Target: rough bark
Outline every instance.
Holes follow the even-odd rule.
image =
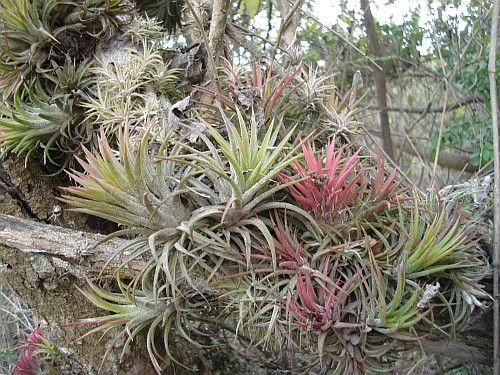
[[[120,245],[125,244],[125,240],[116,239],[92,248],[92,245],[98,242],[102,236],[34,222],[0,214],[0,273],[1,279],[12,285],[24,300],[28,301],[37,314],[50,324],[55,336],[65,338],[60,343],[77,352],[81,346],[70,343],[83,333],[81,329],[70,327],[64,328],[63,324],[86,317],[97,316],[95,311],[73,286],[82,286],[84,276],[93,277],[99,274],[103,266]],[[492,309],[485,312],[477,311],[464,331],[453,338],[448,339],[441,336],[431,335],[425,338],[423,345],[427,354],[436,354],[459,358],[469,361],[487,364],[492,361],[492,337],[493,331],[490,324]],[[122,274],[130,277],[140,271],[142,265],[141,261],[135,261]],[[130,367],[129,361],[117,368],[117,352],[113,367],[107,368],[109,374],[118,374]],[[118,266],[118,261],[113,261],[110,265],[104,275],[112,277]],[[86,356],[81,359],[97,366],[96,360],[99,356],[92,358]],[[143,358],[140,366],[146,366],[148,360]],[[241,361],[251,361],[251,358],[241,358]],[[101,357],[105,348],[101,348]]]
[[[108,240],[105,244],[98,245],[99,241],[103,239],[103,235],[88,233],[67,228],[62,228],[57,226],[38,223],[33,221],[21,219],[6,215],[0,214],[0,246],[18,251],[21,258],[42,257],[57,259],[58,264],[64,265],[67,274],[79,278],[88,277],[92,278],[98,276],[103,267],[117,250],[127,242],[121,239]],[[121,274],[125,277],[132,277],[144,267],[143,261],[134,261],[125,269],[121,270]],[[109,263],[108,275],[113,275],[119,267],[119,259]]]
[[[76,288],[84,286],[84,276],[96,276],[100,267],[120,241],[114,241],[96,249],[96,255],[88,260],[85,255],[90,245],[100,239],[98,235],[80,232],[2,215],[0,215],[0,281],[10,286],[35,316],[35,323],[43,327],[44,335],[68,355],[66,359],[74,374],[90,375],[97,374],[111,337],[107,335],[98,345],[99,336],[90,337],[83,345],[78,340],[90,327],[66,327],[63,325],[88,317],[103,315],[103,312],[92,306]],[[143,350],[136,350],[120,364],[120,350],[119,346],[111,351],[103,364],[101,373],[112,374],[152,374],[149,361]]]
[[[300,18],[297,10],[303,0],[295,0],[293,4],[286,0],[281,0],[276,2],[276,4],[282,18],[274,50],[273,51],[271,60],[274,60],[275,55],[278,48],[289,52],[295,41],[296,37],[296,31],[300,23]]]
[[[215,0],[213,6],[212,15],[212,19],[210,23],[210,30],[208,38],[209,42],[209,47],[212,54],[213,54],[216,66],[221,66],[221,57],[223,56],[224,44],[224,38],[226,29],[227,19],[227,15],[230,3],[230,0]]]
[[[499,125],[498,113],[499,109],[498,104],[496,66],[497,53],[498,47],[497,43],[498,39],[498,26],[499,28],[498,18],[500,10],[500,0],[495,0],[492,9],[492,22],[488,72],[490,84],[491,105],[494,152],[494,177],[495,181],[494,190],[495,197],[494,204],[494,212],[495,216],[494,221],[495,232],[493,265],[494,263],[494,286],[493,290],[494,304],[494,375],[500,375],[500,276],[500,155],[500,139],[498,127]]]
[[[75,375],[92,375],[98,373],[102,359],[113,338],[118,332],[111,332],[99,341],[100,333],[81,341],[77,340],[94,326],[65,326],[65,324],[88,318],[106,315],[106,312],[94,307],[75,287],[85,287],[85,277],[93,278],[99,275],[103,266],[126,240],[117,239],[95,246],[104,236],[35,222],[0,214],[0,282],[8,284],[33,313],[47,337],[66,353],[70,353],[66,359]],[[204,341],[206,348],[197,348],[183,340],[173,338],[171,346],[172,353],[180,362],[199,369],[198,374],[243,374],[250,373],[259,375],[279,373],[281,366],[276,364],[271,356],[266,357],[257,350],[248,350],[234,337],[228,339],[229,332],[220,330]],[[102,363],[101,374],[119,375],[156,374],[150,363],[143,340],[140,336],[134,342],[131,350],[120,360],[123,341],[119,342]],[[135,261],[119,272],[124,279],[137,274],[143,266],[142,261]],[[101,277],[101,282],[112,282],[119,263],[117,259],[111,262]],[[163,373],[182,375],[195,373],[172,363]]]
[[[381,58],[383,53],[374,24],[374,19],[371,12],[369,0],[361,0],[361,10],[363,13],[363,24],[366,30],[368,51],[379,59],[376,60],[376,65],[373,70],[375,80],[376,98],[380,110],[379,114],[383,145],[384,150],[391,159],[394,159],[394,154],[389,120],[387,107],[387,99],[386,76]]]

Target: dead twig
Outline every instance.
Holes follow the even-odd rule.
[[[286,17],[282,19],[278,33],[277,39],[271,55],[271,61],[274,61],[277,51],[278,47],[280,44],[283,33],[288,23],[293,15],[297,10],[303,1],[304,0],[297,0],[286,16]]]
[[[207,52],[210,68],[217,86],[218,93],[222,93],[222,87],[221,89],[217,68],[211,47],[208,38],[204,29],[204,26],[196,10],[192,4],[190,0],[184,0],[189,9],[198,26]]]

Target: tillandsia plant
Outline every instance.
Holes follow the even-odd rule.
[[[194,333],[205,335],[197,327],[197,323],[219,319],[222,311],[214,309],[206,310],[207,303],[214,307],[213,301],[217,298],[205,289],[203,296],[185,282],[178,280],[176,287],[182,289],[182,294],[174,294],[167,283],[160,285],[158,290],[151,281],[159,276],[149,277],[148,273],[154,270],[150,267],[141,279],[140,286],[135,281],[126,286],[118,274],[117,281],[120,293],[112,293],[87,280],[90,290],[80,290],[88,299],[97,306],[112,313],[108,315],[86,319],[66,325],[99,325],[77,340],[82,340],[94,333],[108,331],[113,328],[121,328],[120,332],[115,336],[103,360],[122,337],[126,338],[122,351],[122,358],[133,341],[141,331],[146,331],[147,350],[155,369],[160,373],[166,362],[172,361],[184,367],[190,367],[177,361],[169,349],[172,338],[172,330],[194,345],[199,345],[192,337]],[[162,338],[159,342],[157,336],[161,333]],[[197,287],[202,288],[201,284]]]
[[[58,348],[49,340],[43,336],[42,328],[38,327],[34,327],[24,340],[19,341],[23,345],[19,347],[19,359],[15,363],[13,374],[35,375],[47,373],[50,374],[59,372],[64,364],[64,357]]]
[[[89,82],[84,78],[89,65],[82,64],[78,67],[66,65],[64,70],[56,70],[57,77],[55,91],[47,92],[39,81],[33,82],[27,93],[20,89],[16,90],[13,102],[6,102],[0,110],[2,117],[0,117],[0,147],[4,148],[2,156],[11,151],[21,155],[26,153],[26,160],[39,149],[43,150],[43,161],[58,165],[65,166],[71,159],[70,155],[76,154],[82,143],[90,143],[94,138],[94,127],[91,122],[87,120],[81,104],[84,99],[84,91]]]
[[[46,61],[48,56],[48,51],[44,48],[52,42],[54,37],[49,30],[49,19],[41,19],[36,2],[31,2],[27,0],[9,0],[2,3],[0,10],[0,30],[2,35],[1,56],[1,83],[4,94],[4,100],[11,95],[19,84],[37,68],[41,68]],[[53,6],[56,2],[47,2]]]
[[[5,99],[11,95],[22,81],[27,81],[28,87],[33,78],[52,74],[51,60],[63,65],[67,59],[82,60],[89,55],[98,41],[108,38],[114,33],[114,29],[121,23],[116,17],[124,13],[126,7],[122,1],[70,1],[62,2],[55,0],[44,1],[36,0],[6,0],[0,7],[0,30],[1,36],[0,55],[1,65],[0,74],[2,78],[1,82]]]
[[[484,307],[488,296],[479,282],[488,272],[488,261],[475,236],[479,223],[468,220],[457,204],[451,211],[444,205],[436,204],[435,196],[423,204],[424,210],[420,211],[416,208],[413,209],[408,222],[408,227],[401,238],[405,250],[406,258],[404,262],[407,272],[407,278],[411,280],[429,279],[431,283],[438,283],[443,286],[437,295],[450,313],[450,320],[444,325],[455,330],[468,316],[474,307]]]
[[[62,188],[65,193],[62,197],[63,201],[77,207],[80,211],[98,216],[115,222],[126,227],[120,234],[124,233],[143,235],[147,244],[147,237],[154,233],[168,236],[174,233],[176,227],[190,216],[190,206],[182,200],[181,194],[187,192],[178,186],[183,170],[174,163],[164,159],[155,161],[154,156],[164,156],[164,152],[170,152],[171,157],[177,154],[180,147],[167,148],[171,137],[175,136],[171,132],[159,149],[158,154],[153,156],[148,153],[148,131],[135,150],[130,143],[130,135],[126,127],[119,138],[120,152],[116,153],[112,150],[102,128],[98,144],[99,148],[93,152],[84,149],[87,160],[77,159],[85,172],[74,171],[69,175],[82,186]],[[156,252],[153,245],[152,252]]]
[[[87,99],[90,82],[89,60],[93,55],[95,47],[112,36],[117,28],[124,21],[118,17],[122,16],[128,5],[121,1],[71,1],[9,0],[0,4],[0,87],[3,93],[1,112],[0,137],[0,145],[4,148],[2,156],[11,151],[28,157],[38,150],[42,151],[44,162],[49,162],[63,168],[72,160],[72,156],[82,143],[87,144],[94,140],[95,127],[91,125],[84,114],[83,104]]]
[[[303,208],[314,213],[316,218],[321,218],[326,221],[333,221],[332,215],[340,214],[354,204],[354,199],[361,196],[365,188],[366,182],[363,173],[364,169],[358,161],[359,150],[353,154],[343,158],[344,146],[335,154],[335,138],[327,144],[327,152],[323,161],[321,155],[316,155],[310,142],[302,147],[306,166],[302,166],[299,161],[295,161],[291,166],[294,172],[305,179],[290,186],[289,189],[294,198],[300,203]],[[293,178],[282,172],[278,177],[283,181],[293,181]]]
[[[276,118],[286,119],[286,123],[301,124],[300,128],[307,129],[306,133],[314,129],[313,123],[317,118],[314,108],[319,107],[321,102],[327,102],[332,86],[325,83],[326,79],[318,79],[314,74],[308,75],[304,70],[304,63],[277,74],[272,68],[264,70],[259,62],[254,59],[250,71],[226,62],[225,67],[220,69],[223,83],[223,92],[217,92],[204,87],[196,87],[197,90],[214,95],[230,112],[237,109],[248,117],[254,117],[259,127],[272,121]]]
[[[199,143],[190,143],[171,128],[160,144],[153,132],[159,119],[152,115],[142,125],[138,117],[120,128],[116,147],[105,138],[109,134],[102,128],[96,150],[86,150],[79,162],[82,170],[69,173],[80,186],[66,187],[62,199],[77,210],[113,221],[125,227],[111,236],[126,234],[133,237],[115,256],[131,252],[122,262],[122,266],[138,255],[145,257],[145,269],[127,284],[118,278],[119,291],[108,291],[90,281],[83,293],[98,306],[110,311],[109,315],[85,319],[75,324],[97,324],[88,334],[121,327],[118,337],[126,337],[127,348],[140,331],[147,331],[147,349],[158,374],[176,358],[171,348],[170,335],[175,331],[192,345],[198,345],[195,337],[202,334],[201,323],[232,330],[252,344],[270,349],[297,351],[304,357],[309,356],[317,373],[331,374],[389,372],[403,345],[411,345],[432,329],[453,331],[487,296],[479,283],[489,268],[471,228],[474,216],[462,215],[450,202],[415,192],[396,170],[389,171],[381,154],[373,156],[351,143],[341,144],[341,138],[326,137],[327,133],[302,136],[283,110],[300,90],[287,86],[299,78],[283,79],[262,98],[260,92],[252,105],[244,104],[238,93],[245,76],[233,67],[234,81],[225,83],[230,96],[203,89],[220,101],[217,117],[186,119],[185,128],[194,132]],[[268,104],[274,105],[265,123],[255,109],[268,93]],[[249,83],[258,87],[260,71],[255,64]],[[139,142],[131,124],[146,128]],[[193,124],[202,122],[206,131],[202,132]],[[130,92],[140,94],[132,84]]]
[[[123,39],[127,40],[136,41],[136,43],[124,42],[126,47],[118,50],[114,48],[100,58],[92,72],[96,78],[96,83],[89,94],[88,100],[84,105],[87,111],[88,118],[105,128],[108,134],[114,134],[119,126],[126,122],[130,125],[131,129],[140,129],[144,123],[148,123],[151,119],[156,118],[157,126],[149,131],[158,132],[176,127],[170,120],[171,115],[167,109],[173,106],[170,101],[179,99],[179,95],[183,92],[177,76],[178,70],[169,67],[169,63],[163,61],[160,51],[160,44],[156,42],[149,42],[146,38],[142,37],[137,40],[135,34],[144,30],[147,34],[156,24],[146,25],[142,19],[136,21],[134,25],[140,24],[139,28],[132,33],[124,34]]]
[[[266,70],[261,62],[254,60],[249,67],[236,66],[226,61],[224,67],[220,68],[223,85],[222,93],[203,87],[195,87],[200,91],[214,95],[228,111],[233,111],[237,108],[248,116],[255,116],[259,125],[266,124],[274,118],[283,118],[284,123],[298,124],[304,135],[313,130],[320,129],[327,134],[339,134],[346,136],[355,132],[358,128],[357,123],[354,119],[357,104],[356,97],[356,90],[360,80],[360,73],[356,74],[353,85],[343,97],[338,97],[333,76],[320,76],[317,71],[311,67],[306,68],[304,63],[284,69],[273,70],[274,64]]]

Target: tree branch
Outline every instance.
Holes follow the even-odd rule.
[[[206,49],[211,73],[215,81],[217,87],[217,91],[222,94],[222,91],[218,74],[216,62],[213,55],[210,42],[209,41],[205,31],[204,26],[194,6],[192,5],[191,0],[185,0],[186,3],[190,11],[198,26]],[[225,22],[224,25],[225,28]]]
[[[447,341],[442,339],[438,341],[434,341],[429,339],[426,339],[421,341],[422,346],[427,354],[431,354],[439,356],[443,356],[464,362],[475,362],[487,366],[491,366],[492,359],[491,357],[491,353],[471,346],[464,342],[465,341],[451,340]]]
[[[298,16],[296,12],[303,0],[295,0],[295,3],[291,9],[290,9],[287,1],[278,1],[277,4],[279,8],[282,18],[276,42],[271,56],[271,60],[274,61],[278,47],[282,44],[282,37],[284,44],[284,48],[290,47],[293,41],[296,30],[300,22]]]
[[[426,113],[433,112],[439,113],[443,111],[444,105],[431,105],[434,103],[430,102],[425,106],[421,107],[399,106],[400,107],[389,106],[385,109],[390,112],[399,112],[419,114],[426,112]],[[481,102],[481,98],[476,95],[467,95],[448,105],[446,105],[446,110],[450,111],[475,102]],[[374,110],[380,110],[380,106],[368,105],[363,108]]]
[[[228,9],[230,5],[230,0],[215,0],[213,4],[212,17],[210,25],[210,29],[208,38],[209,42],[209,47],[212,54],[213,54],[216,66],[220,66],[220,57],[222,56],[224,37],[226,29],[227,21],[227,15]]]
[[[94,277],[99,275],[104,265],[121,246],[126,245],[128,241],[119,239],[115,239],[93,247],[97,242],[103,239],[103,235],[97,235],[30,221],[0,214],[0,264],[5,266],[0,268],[0,275],[8,269],[9,257],[8,252],[13,250],[17,253],[16,257],[28,259],[42,257],[64,261],[65,272],[80,278],[85,276]],[[492,320],[487,317],[481,316],[467,330],[462,336],[457,335],[457,339],[453,340],[441,337],[426,338],[423,344],[428,354],[439,354],[451,356],[459,356],[465,361],[474,361],[484,363],[490,363],[492,348],[488,344],[487,338],[492,336],[492,327],[483,323]],[[126,269],[120,270],[121,275],[125,277],[132,277],[138,274],[144,266],[144,262],[136,260],[130,263]],[[118,259],[111,262],[105,273],[110,276],[118,269],[119,263]],[[59,269],[52,272],[60,272]]]
[[[17,218],[11,216],[0,214],[0,249],[9,249],[21,252],[23,257],[44,256],[59,259],[67,263],[67,272],[80,278],[84,276],[97,277],[105,265],[112,257],[119,248],[127,244],[127,240],[119,239],[113,239],[102,244],[95,246],[105,237],[101,235],[88,233]],[[143,269],[145,263],[136,259],[119,271],[123,277],[133,277]],[[107,266],[106,275],[113,275],[118,269],[120,265],[120,259],[116,258]]]
[[[478,172],[479,168],[473,165],[473,160],[469,153],[455,151],[449,152],[441,152],[439,157],[438,164],[443,167],[455,170],[468,172],[469,173],[474,173]],[[403,151],[411,155],[423,157],[423,158],[431,161],[432,157],[429,151],[425,149],[425,145],[423,145],[418,142],[412,142],[413,146],[408,143],[405,139],[399,139],[395,136],[393,139],[393,146],[397,149],[402,148]],[[365,127],[367,133],[380,138],[382,136],[380,131],[374,130],[370,127]]]
[[[383,69],[374,69],[373,73],[375,77],[376,95],[378,106],[380,109],[379,115],[380,119],[380,125],[382,134],[383,148],[387,155],[392,160],[394,160],[394,155],[388,114],[387,109],[387,98],[386,77],[382,61],[378,60],[376,65]],[[369,0],[361,0],[360,2],[363,15],[363,23],[366,31],[368,47],[374,55],[380,58],[383,56],[382,49],[377,34],[374,23],[374,19],[370,7]]]
[[[494,375],[500,375],[500,279],[500,183],[500,156],[498,112],[499,111],[497,94],[496,73],[496,55],[498,32],[498,20],[500,4],[500,0],[495,0],[492,9],[492,19],[488,73],[490,84],[491,105],[493,134],[494,154],[494,229],[494,284],[493,288],[494,308]]]

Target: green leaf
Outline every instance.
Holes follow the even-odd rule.
[[[238,13],[245,15],[246,15],[251,19],[252,19],[256,16],[259,11],[260,7],[260,0],[241,0],[239,4]]]

